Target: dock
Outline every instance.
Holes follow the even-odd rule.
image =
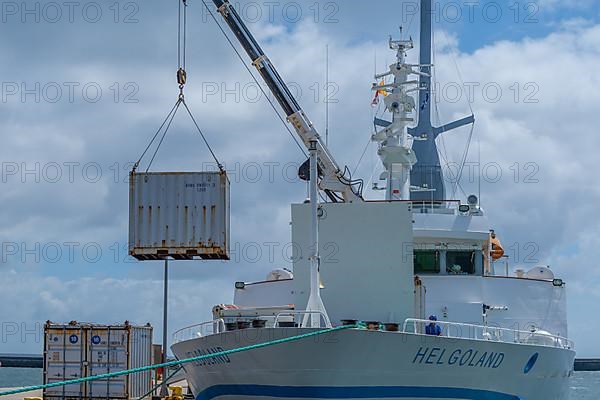
[[[575,371],[600,371],[600,359],[576,359],[575,362]]]
[[[5,354],[0,354],[0,367],[19,368],[43,368],[43,357],[40,355],[27,355]]]
[[[36,390],[34,391],[12,395],[8,395],[2,398],[5,400],[23,400],[25,397],[42,398],[42,391],[40,390]],[[13,388],[3,388],[1,389],[7,390]]]

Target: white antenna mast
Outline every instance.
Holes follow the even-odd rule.
[[[383,94],[386,108],[392,116],[392,121],[386,121],[376,118],[376,125],[384,127],[372,136],[372,141],[379,143],[378,153],[386,170],[379,179],[387,181],[386,194],[386,200],[410,200],[411,189],[410,174],[413,166],[417,161],[412,148],[415,138],[407,132],[407,126],[414,121],[413,114],[415,108],[415,101],[410,94],[420,90],[417,80],[412,77],[423,75],[419,70],[421,65],[414,65],[406,63],[406,52],[414,47],[412,39],[404,39],[394,40],[390,35],[389,42],[390,49],[396,51],[396,61],[390,65],[388,71],[375,75],[376,82],[371,89],[378,95]],[[386,84],[385,77],[392,77],[394,82]],[[402,27],[399,32],[402,37]],[[383,83],[376,83],[383,79]]]
[[[480,208],[482,203],[481,198],[481,144],[479,136],[478,139],[478,196]]]
[[[327,43],[326,48],[326,86],[325,90],[326,96],[325,100],[326,110],[326,123],[325,138],[326,146],[329,146],[329,140],[328,142],[329,136],[329,93],[330,95],[329,88],[329,46]]]
[[[302,327],[308,327],[317,328],[321,327],[321,318],[323,318],[326,327],[331,327],[331,323],[328,316],[320,294],[320,278],[319,274],[320,260],[319,250],[318,217],[319,202],[318,191],[318,153],[317,142],[314,138],[309,142],[310,160],[310,182],[309,180],[310,192],[311,223],[310,248],[310,290],[308,302],[302,322]]]
[[[377,75],[378,71],[377,66],[377,50],[375,50],[374,53],[374,75]]]

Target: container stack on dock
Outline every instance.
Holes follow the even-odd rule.
[[[145,326],[133,326],[127,323],[120,325],[100,325],[72,322],[68,324],[57,324],[50,322],[45,324],[43,378],[45,384],[119,371],[150,365],[152,361],[152,328],[149,324]],[[152,389],[152,373],[148,371],[111,378],[62,386],[47,388],[43,391],[44,400],[91,399],[121,399],[126,400],[143,396]]]

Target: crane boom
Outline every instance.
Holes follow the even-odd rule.
[[[213,0],[218,10],[248,55],[261,76],[285,113],[288,121],[293,127],[302,140],[308,150],[310,142],[316,140],[320,172],[322,176],[318,186],[327,193],[335,192],[340,194],[345,202],[352,202],[363,201],[361,194],[354,187],[353,183],[339,167],[332,155],[321,139],[316,129],[290,91],[288,87],[236,11],[228,0]]]

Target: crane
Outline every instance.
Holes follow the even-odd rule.
[[[246,52],[268,87],[285,113],[288,120],[308,150],[312,142],[316,142],[320,180],[319,187],[332,201],[355,202],[363,202],[361,192],[362,182],[352,180],[346,172],[347,168],[341,170],[330,151],[323,142],[316,128],[298,103],[270,60],[265,54],[235,9],[228,0],[212,0],[219,12]]]

